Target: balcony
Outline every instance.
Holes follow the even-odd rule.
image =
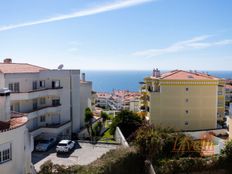
[[[41,89],[25,92],[11,93],[11,100],[15,101],[16,100],[28,100],[41,97],[46,96],[59,96],[60,92],[63,87],[58,87],[60,88],[47,88]]]
[[[55,124],[47,124],[49,125],[39,127],[31,131],[30,130],[30,134],[34,137],[42,133],[57,134],[58,134],[65,130],[66,129],[71,127],[71,121],[67,121],[67,122]]]
[[[60,112],[61,110],[61,105],[59,104],[60,105],[56,104],[58,105],[45,106],[47,107],[39,108],[39,109],[28,112],[25,112],[28,114],[28,118],[29,120],[38,117],[36,116],[45,115],[47,113],[53,113]]]

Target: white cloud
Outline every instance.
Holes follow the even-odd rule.
[[[177,42],[165,48],[155,49],[150,49],[142,51],[134,52],[133,55],[137,56],[150,57],[154,57],[165,54],[181,52],[183,51],[195,49],[201,49],[208,48],[216,46],[232,45],[232,39],[216,41],[209,42],[205,41],[211,36],[209,35],[205,35],[196,37],[193,38],[188,40]]]
[[[54,22],[57,21],[65,20],[73,18],[77,18],[80,17],[93,15],[109,11],[125,8],[138,5],[145,3],[147,3],[156,0],[120,0],[100,6],[92,8],[86,9],[72,13],[58,16],[40,20],[29,22],[22,23],[18,24],[2,26],[0,26],[0,32],[17,28],[25,27],[30,26],[41,24]]]

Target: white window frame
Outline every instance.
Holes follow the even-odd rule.
[[[0,164],[5,163],[11,160],[12,160],[12,147],[11,143],[7,143],[3,144],[0,144]]]

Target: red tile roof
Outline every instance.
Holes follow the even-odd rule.
[[[0,73],[5,73],[3,74],[8,73],[36,73],[43,70],[48,70],[48,69],[41,67],[25,63],[0,63]]]
[[[227,89],[231,89],[230,90],[232,89],[232,85],[227,85],[229,84],[225,85],[226,90]]]
[[[176,70],[172,71],[165,73],[161,75],[160,79],[175,80],[218,80],[219,78],[203,73],[197,72],[191,72],[180,70]],[[154,78],[156,77],[152,77],[150,78]]]
[[[0,132],[5,131],[7,131],[11,129],[14,129],[23,125],[27,123],[28,120],[27,117],[23,116],[24,117],[18,117],[12,118],[8,121],[6,122],[0,121]]]

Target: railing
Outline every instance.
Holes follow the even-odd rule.
[[[41,126],[35,128],[30,130],[30,132],[32,132],[42,128],[59,128],[69,123],[70,123],[70,121],[66,121],[68,122],[53,124],[48,124]]]
[[[28,91],[22,92],[23,91],[16,92],[12,91],[11,93],[13,94],[22,93],[27,93],[38,92],[42,91],[49,90],[62,89],[64,87],[52,87],[54,88],[51,87],[49,88],[41,88]]]

